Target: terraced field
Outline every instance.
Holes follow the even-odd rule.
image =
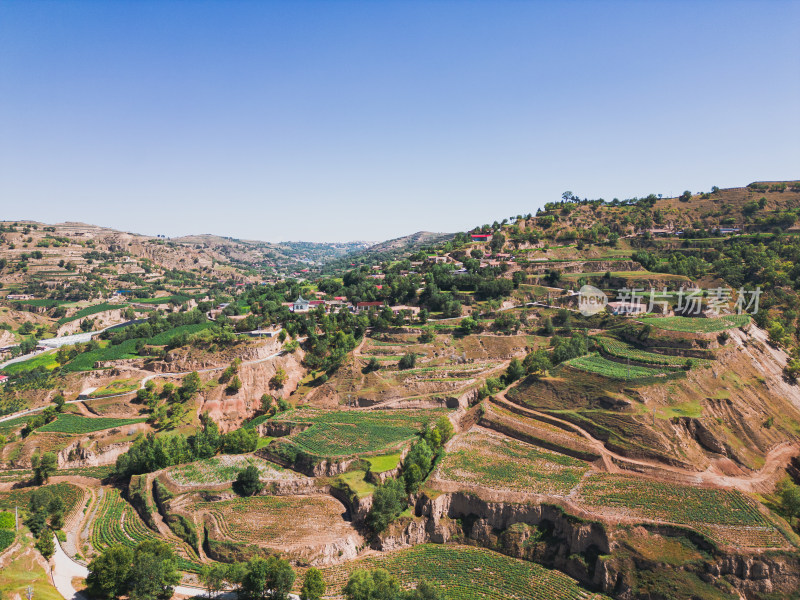
[[[224,536],[235,541],[270,546],[291,547],[306,546],[316,542],[323,532],[325,542],[352,535],[355,531],[350,522],[343,520],[345,509],[341,503],[327,495],[304,496],[260,496],[227,500],[216,502],[195,502],[190,509],[194,512],[205,512],[212,516]]]
[[[345,456],[382,450],[414,437],[422,427],[447,412],[443,410],[415,411],[330,411],[294,410],[275,417],[277,421],[300,424],[309,424],[308,428],[290,438],[300,448],[318,456]]]
[[[730,315],[714,318],[699,318],[675,316],[669,317],[646,317],[639,319],[643,323],[651,325],[656,328],[671,331],[690,333],[711,333],[720,332],[729,329],[743,327],[750,323],[751,317],[746,314],[741,315]]]
[[[65,509],[65,514],[69,514],[83,500],[83,492],[81,488],[75,485],[68,483],[57,483],[45,486],[55,495],[61,498],[64,503]],[[31,493],[38,488],[28,487],[0,492],[0,510],[8,510],[13,511],[15,507],[26,508],[28,505]]]
[[[606,354],[619,358],[632,360],[638,362],[678,369],[684,367],[687,359],[685,357],[664,355],[639,349],[618,339],[604,336],[599,336],[594,338]],[[707,360],[694,358],[692,362],[698,365],[705,365],[711,362]]]
[[[96,514],[92,523],[89,540],[95,551],[99,551],[107,547],[118,544],[133,547],[141,541],[157,539],[161,539],[159,535],[147,527],[130,504],[121,498],[119,490],[115,488],[103,488],[103,494],[100,500]]]
[[[575,358],[564,363],[576,369],[598,374],[613,379],[627,379],[632,380],[639,379],[643,379],[662,376],[668,371],[663,368],[653,368],[636,365],[628,365],[615,362],[605,358],[595,353]]]
[[[598,473],[590,476],[581,484],[578,495],[579,501],[593,509],[600,509],[606,515],[615,515],[674,523],[688,526],[723,544],[746,548],[774,548],[786,546],[787,541],[772,523],[759,511],[754,502],[738,491],[699,488],[649,481],[629,476]]]
[[[608,599],[604,595],[589,592],[580,587],[575,580],[557,571],[547,569],[534,563],[513,558],[479,547],[430,544],[422,544],[406,550],[389,553],[379,557],[370,557],[334,567],[322,568],[323,576],[328,586],[327,595],[340,599],[350,573],[357,569],[385,568],[401,582],[406,588],[423,580],[439,587],[447,600],[598,600]]]
[[[51,432],[77,434],[83,434],[144,422],[146,418],[140,418],[130,419],[98,417],[94,418],[68,413],[62,413],[54,420],[39,428],[37,432]]]
[[[548,451],[504,436],[478,431],[471,431],[453,441],[437,472],[439,479],[477,485],[488,488],[541,494],[566,495],[577,485],[590,465],[574,458]]]
[[[251,465],[259,469],[261,479],[268,480],[301,478],[300,475],[257,457],[245,455],[220,455],[215,457],[178,466],[171,469],[167,472],[168,478],[180,485],[213,485],[233,482],[241,470]]]
[[[164,540],[161,536],[146,526],[133,507],[124,500],[116,488],[102,488],[103,494],[99,500],[98,509],[92,522],[88,540],[96,553],[112,545],[122,545],[134,547],[142,541],[153,540]],[[187,548],[182,548],[177,558],[177,565],[179,569],[189,572],[199,572],[200,565],[196,558],[188,559],[180,553],[188,553]]]

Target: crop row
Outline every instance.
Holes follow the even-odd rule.
[[[651,325],[656,328],[671,331],[690,333],[712,333],[734,328],[745,327],[750,321],[750,316],[746,314],[740,315],[729,315],[713,318],[699,318],[675,316],[669,317],[647,317],[640,319],[643,323]]]
[[[533,493],[566,495],[577,485],[589,466],[582,461],[502,436],[471,432],[461,437],[444,458],[439,469],[439,476],[444,479],[489,487],[497,489],[528,492]]]
[[[104,488],[102,497],[93,522],[90,535],[90,542],[96,552],[110,546],[120,544],[134,548],[139,542],[161,538],[146,526],[132,507],[122,499],[118,490],[114,488]]]
[[[425,580],[440,589],[447,600],[570,600],[605,599],[603,595],[589,592],[580,587],[575,580],[558,571],[547,569],[535,563],[513,558],[481,548],[475,547],[429,544],[421,544],[409,549],[390,553],[380,557],[370,557],[337,566],[322,569],[331,596],[340,594],[351,572],[356,569],[384,568],[397,578],[406,588]]]
[[[310,423],[311,426],[291,438],[295,444],[313,454],[320,456],[343,456],[379,450],[411,438],[425,425],[443,414],[441,410],[421,411],[400,411],[396,412],[378,411],[293,411],[277,416],[276,420],[299,423]]]
[[[617,510],[631,517],[664,521],[691,526],[714,537],[716,533],[726,533],[724,541],[730,541],[731,536],[735,537],[738,545],[745,546],[749,539],[758,540],[758,547],[772,547],[783,543],[782,538],[770,521],[766,519],[753,502],[737,490],[725,490],[701,488],[649,481],[623,475],[596,474],[585,479],[579,490],[579,496],[582,502],[592,507]]]
[[[62,413],[54,420],[39,428],[37,431],[42,432],[51,432],[77,434],[82,434],[109,429],[116,427],[121,427],[145,421],[145,418],[133,418],[87,417],[71,413]]]
[[[580,370],[598,374],[609,378],[620,379],[635,379],[655,377],[662,375],[666,372],[662,369],[659,369],[634,365],[628,365],[615,362],[607,359],[595,353],[579,357],[566,362],[569,366]]]
[[[687,359],[685,357],[664,355],[646,351],[637,348],[620,340],[603,336],[599,336],[594,339],[602,348],[605,353],[615,357],[632,360],[648,364],[679,368],[683,367],[686,363]],[[707,364],[709,361],[702,359],[692,359],[692,362],[698,364]]]

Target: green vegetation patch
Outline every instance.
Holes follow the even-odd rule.
[[[615,475],[600,473],[587,477],[579,488],[579,498],[583,503],[606,512],[614,511],[629,517],[669,522],[688,526],[724,544],[752,548],[772,548],[785,546],[787,542],[773,524],[759,510],[756,503],[737,490],[720,490],[685,486],[672,483],[661,483],[624,475]]]
[[[646,317],[639,320],[642,322],[663,330],[690,333],[713,333],[722,331],[733,328],[743,327],[750,323],[750,316],[746,314],[741,315],[730,315],[714,318],[699,318],[675,316],[669,317]]]
[[[642,350],[623,341],[613,338],[602,336],[593,338],[602,348],[604,353],[615,357],[653,365],[663,366],[673,368],[681,368],[685,366],[687,359],[686,357],[666,355],[659,354]],[[711,363],[706,359],[691,358],[692,364],[705,365]]]
[[[577,485],[589,468],[588,464],[580,460],[543,449],[503,436],[478,432],[469,432],[456,440],[443,460],[439,469],[439,476],[444,479],[499,489],[544,494],[566,495]]]
[[[83,434],[144,422],[147,418],[136,418],[132,419],[120,418],[94,417],[86,417],[81,415],[66,413],[62,413],[54,420],[39,428],[37,432],[52,432],[76,434]]]
[[[666,374],[664,369],[653,368],[635,365],[628,365],[612,361],[603,357],[596,353],[595,353],[569,360],[566,364],[573,368],[601,375],[605,377],[616,379],[637,379],[657,377]]]
[[[42,367],[49,370],[53,370],[59,366],[57,361],[55,352],[46,352],[33,357],[27,360],[11,364],[2,369],[3,373],[10,376],[29,371]]]
[[[559,571],[547,569],[535,563],[510,557],[480,547],[430,544],[421,544],[408,549],[353,561],[339,566],[323,568],[323,576],[328,586],[327,594],[334,596],[340,595],[351,573],[357,569],[383,568],[390,572],[407,588],[423,580],[439,587],[447,600],[577,600],[584,599],[607,600],[607,596],[586,591],[573,579]]]
[[[278,421],[309,425],[306,429],[290,438],[298,447],[317,456],[344,456],[377,451],[411,439],[425,426],[447,412],[443,410],[415,411],[328,411],[294,410],[279,415],[273,418]]]

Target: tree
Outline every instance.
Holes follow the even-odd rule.
[[[351,575],[343,591],[347,600],[401,600],[404,595],[397,580],[384,569],[376,569],[369,571],[357,568]]]
[[[46,526],[41,532],[35,546],[46,560],[49,560],[55,552],[54,533]]]
[[[97,598],[106,599],[118,598],[127,592],[127,585],[133,557],[133,549],[119,544],[108,548],[90,562],[89,567],[89,574],[86,581],[90,595]]]
[[[376,371],[380,369],[380,363],[377,358],[373,356],[370,359],[368,363],[363,370],[366,372],[372,372]]]
[[[278,367],[274,375],[270,380],[270,387],[277,389],[282,389],[288,380],[288,376],[286,372],[282,367]]]
[[[228,574],[228,569],[226,565],[220,564],[214,564],[212,565],[204,564],[201,569],[199,576],[202,583],[205,585],[209,598],[214,599],[224,588],[224,584]]]
[[[234,375],[227,387],[227,391],[231,393],[235,393],[239,391],[242,387],[242,383],[238,375]]]
[[[540,349],[528,354],[524,360],[523,363],[527,373],[537,378],[546,373],[552,366],[548,353],[544,349]]]
[[[233,487],[236,492],[242,496],[252,496],[259,492],[263,487],[260,481],[259,470],[254,465],[250,465],[239,472]]]
[[[405,370],[414,368],[416,361],[416,354],[409,352],[401,357],[398,363],[398,368],[401,370]]]
[[[271,395],[266,394],[262,394],[261,399],[260,397],[261,410],[263,414],[268,414],[272,408],[274,399]]]
[[[250,600],[259,600],[265,598],[280,600],[287,598],[295,579],[295,574],[288,561],[273,555],[266,559],[257,557],[250,560],[247,564],[246,571],[242,580],[242,589],[246,598]]]
[[[690,190],[685,190],[681,195],[679,198],[681,202],[688,202],[691,198],[692,194]]]
[[[47,482],[50,476],[56,472],[57,468],[57,456],[51,452],[47,452],[40,456],[42,457],[35,456],[32,458],[32,462],[34,474],[34,481],[35,485],[41,485]]]
[[[367,516],[367,522],[374,531],[379,533],[385,529],[391,521],[405,509],[407,505],[404,482],[402,482],[398,479],[389,479],[383,484],[377,487],[373,495],[373,502],[370,510]]]
[[[796,485],[787,477],[776,486],[781,508],[791,525],[793,519],[800,517],[800,486]]]
[[[511,361],[506,371],[505,376],[505,383],[510,384],[522,378],[525,374],[525,368],[520,360],[514,357]]]
[[[307,572],[304,581],[300,594],[300,600],[320,600],[326,591],[326,586],[321,571],[315,567],[311,567]]]
[[[56,409],[56,412],[62,412],[65,404],[65,397],[61,394],[57,394],[53,399],[53,403]]]
[[[454,429],[451,421],[447,416],[443,415],[437,420],[436,425],[436,429],[439,431],[440,435],[441,444],[443,445],[447,443],[452,437],[454,433]]]
[[[190,396],[194,395],[199,389],[201,384],[199,373],[197,371],[193,371],[185,376],[183,380],[181,388]]]
[[[128,593],[131,600],[168,600],[174,594],[174,586],[181,580],[176,568],[176,562],[174,553],[170,545],[159,540],[141,542],[134,551],[134,556],[129,578]]]

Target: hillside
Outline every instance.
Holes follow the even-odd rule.
[[[185,584],[208,583],[210,567],[236,586],[262,557],[281,556],[280,566],[295,573],[295,594],[317,568],[331,598],[343,598],[347,582],[359,568],[384,568],[407,590],[426,580],[443,599],[512,598],[651,600],[665,598],[775,600],[800,590],[800,436],[799,237],[800,185],[772,182],[669,199],[654,197],[606,202],[568,196],[532,214],[454,234],[419,233],[358,250],[359,245],[274,244],[204,235],[163,241],[82,225],[4,224],[4,291],[31,291],[36,298],[0,300],[7,350],[0,371],[0,512],[21,505],[26,527],[2,538],[23,545],[42,544],[30,491],[49,488],[64,498],[59,515],[46,516],[62,538],[64,551],[79,562],[107,555],[116,543],[132,549],[147,541],[166,541]],[[314,277],[264,277],[270,262],[314,264]],[[588,312],[576,290],[592,284],[610,303]],[[54,464],[42,486],[43,457]],[[736,302],[757,292],[758,306]],[[690,310],[687,292],[699,288]],[[123,284],[136,293],[114,294]]]

